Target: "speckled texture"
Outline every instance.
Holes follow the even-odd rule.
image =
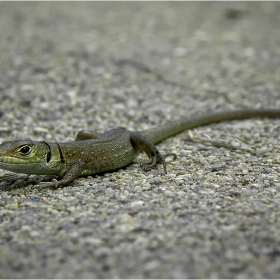
[[[0,9],[0,137],[0,141],[30,137],[35,140],[65,141],[72,140],[79,129],[90,129],[102,132],[108,129],[121,126],[133,130],[145,129],[169,119],[199,112],[221,109],[270,107],[279,109],[280,67],[280,4],[276,2],[203,2],[153,2],[66,2],[0,2]],[[0,194],[0,278],[278,278],[280,274],[280,194],[279,120],[253,120],[227,122],[198,129],[198,131],[219,137],[241,137],[250,142],[258,149],[256,153],[207,146],[189,141],[186,133],[167,140],[158,146],[162,152],[175,152],[180,156],[174,161],[169,160],[167,175],[163,175],[161,165],[144,175],[139,167],[140,158],[127,168],[102,175],[77,179],[71,186],[54,191],[39,192],[31,185]]]

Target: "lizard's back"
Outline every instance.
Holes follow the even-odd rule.
[[[86,165],[82,175],[86,175],[98,173],[111,170],[115,170],[121,166],[125,166],[132,162],[134,158],[135,154],[133,147],[131,144],[129,131],[123,128],[119,128],[117,129],[113,129],[106,132],[96,139],[85,140],[72,142],[70,146],[67,142],[62,143],[58,143],[65,158],[67,168],[73,162],[73,158],[77,159],[82,158]]]

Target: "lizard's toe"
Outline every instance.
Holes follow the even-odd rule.
[[[58,181],[55,179],[53,179],[52,182],[41,182],[37,185],[39,190],[40,191],[44,189],[50,188],[57,189],[58,187]]]

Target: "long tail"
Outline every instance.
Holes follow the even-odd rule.
[[[184,117],[180,119],[172,121],[166,123],[150,129],[141,132],[145,135],[145,136],[155,144],[160,142],[167,138],[175,135],[186,130],[201,126],[203,126],[214,123],[233,120],[239,120],[253,118],[280,118],[280,110],[276,109],[249,109],[247,110],[242,110],[228,111],[213,113],[208,113],[197,116],[191,117]]]

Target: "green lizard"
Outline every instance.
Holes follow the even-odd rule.
[[[19,173],[38,175],[56,175],[63,178],[59,181],[54,179],[52,182],[40,182],[40,189],[63,187],[74,181],[77,177],[85,175],[91,175],[124,167],[131,163],[136,155],[141,151],[145,152],[150,160],[141,165],[142,170],[146,171],[159,163],[163,164],[164,172],[167,173],[165,158],[173,154],[162,155],[155,145],[167,138],[189,129],[223,121],[243,119],[257,117],[280,118],[280,110],[274,109],[260,109],[258,110],[245,110],[229,111],[205,114],[197,117],[187,117],[165,123],[154,128],[138,132],[134,132],[121,128],[113,129],[101,134],[83,130],[78,133],[74,142],[62,142],[52,143],[43,141],[21,140],[8,141],[4,142],[0,145],[0,168],[14,172]]]

